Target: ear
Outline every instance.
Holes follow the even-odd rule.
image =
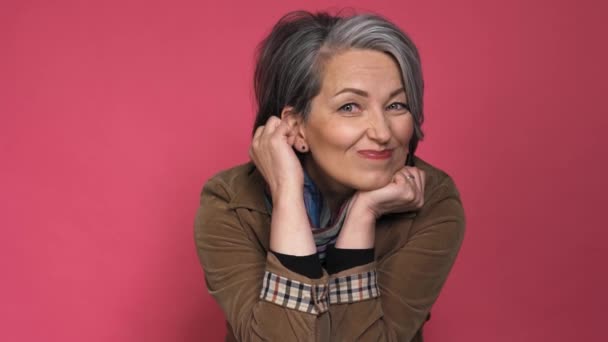
[[[296,112],[292,106],[287,106],[283,108],[280,116],[282,120],[287,120],[288,125],[295,130],[296,135],[294,145],[298,151],[303,152],[308,149],[308,145],[306,141],[305,132],[305,127],[303,117],[301,114]],[[304,151],[302,148],[304,145]]]

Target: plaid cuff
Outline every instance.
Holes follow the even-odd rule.
[[[282,306],[299,311],[316,315],[328,311],[328,306],[327,296],[328,294],[328,286],[324,284],[308,284],[286,278],[271,272],[266,271],[264,276],[262,289],[260,295],[260,299]]]
[[[352,275],[330,278],[329,283],[329,304],[340,304],[351,303],[379,297],[380,293],[377,283],[376,270],[372,270]]]

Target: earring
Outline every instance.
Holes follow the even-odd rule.
[[[306,146],[304,145],[302,145],[301,148],[302,151],[306,151]]]

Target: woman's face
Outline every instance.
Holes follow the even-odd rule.
[[[310,151],[304,162],[304,167],[314,180],[329,191],[338,193],[350,190],[371,190],[381,188],[390,182],[394,173],[404,166],[410,141],[414,131],[414,123],[412,115],[406,108],[407,101],[398,64],[387,54],[372,50],[351,49],[334,56],[326,62],[320,92],[312,101],[310,115],[301,127],[301,134]],[[372,152],[385,151],[384,155]]]

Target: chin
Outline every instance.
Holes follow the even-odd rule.
[[[366,177],[358,177],[356,182],[353,184],[353,188],[362,191],[370,191],[379,189],[389,184],[392,180],[392,175],[378,176],[373,174]]]

